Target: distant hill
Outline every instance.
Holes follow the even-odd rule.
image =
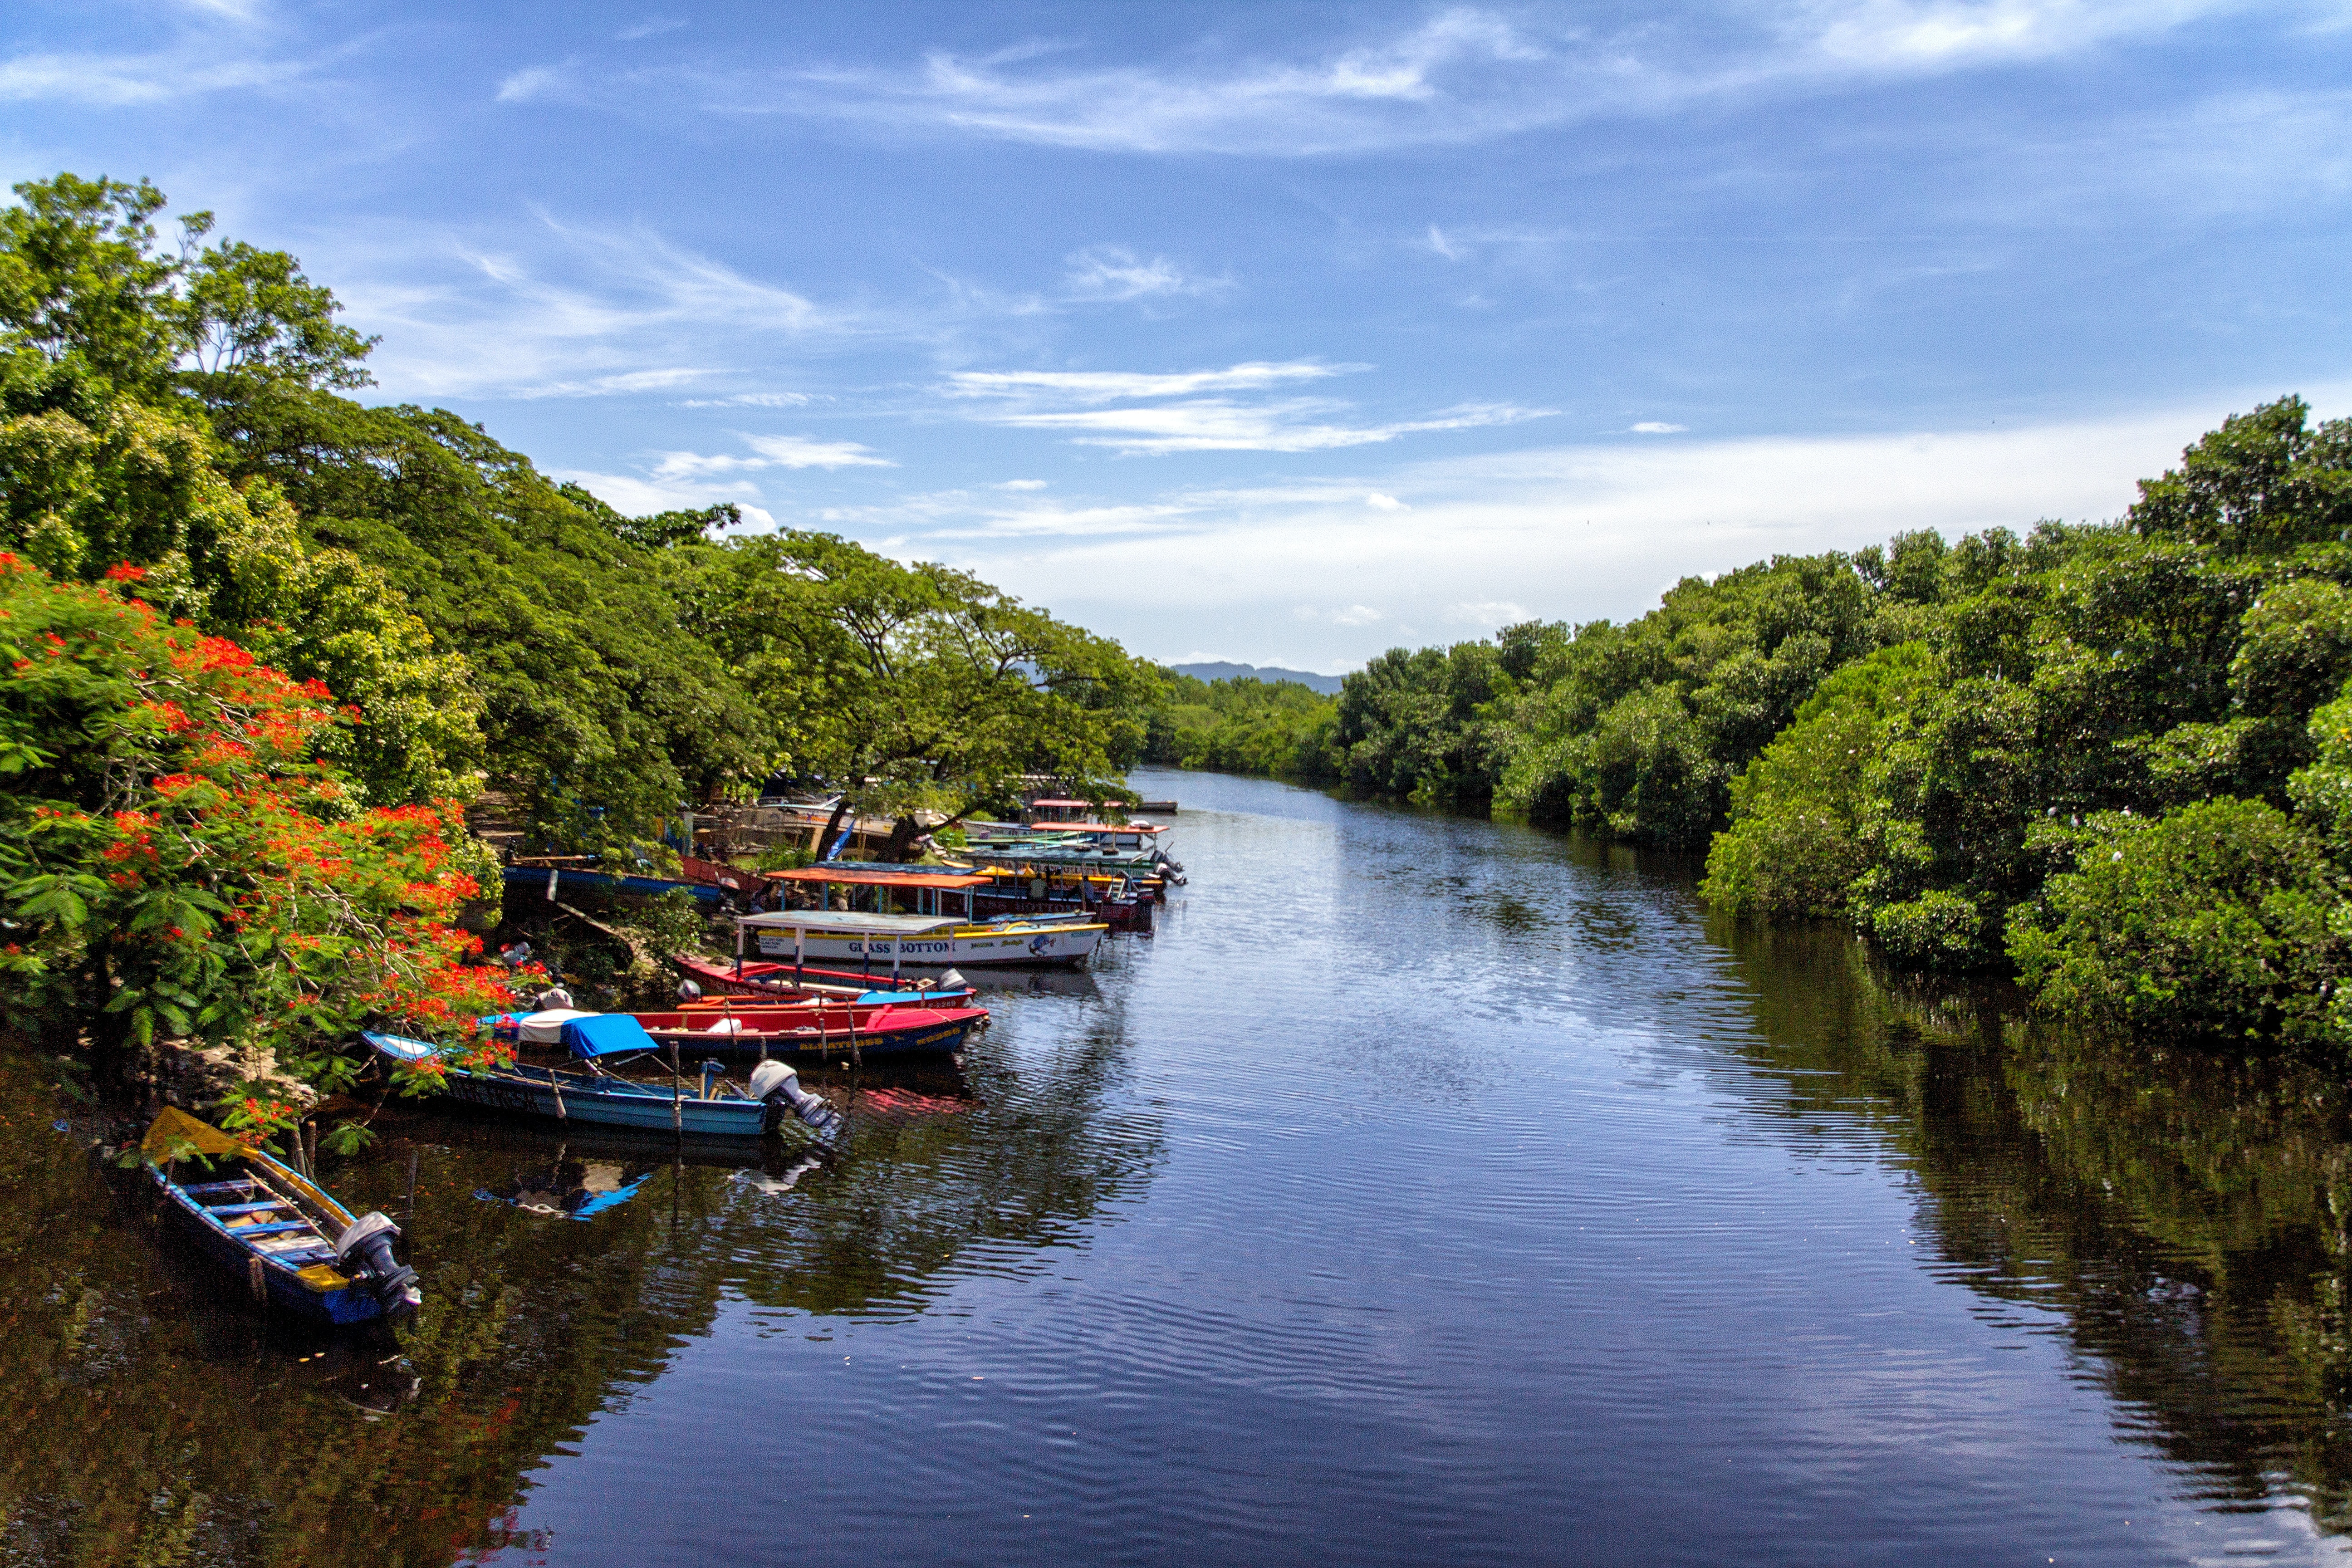
[[[1249,678],[1269,682],[1286,680],[1297,682],[1322,694],[1336,695],[1341,690],[1342,678],[1273,667],[1258,667],[1229,662],[1170,665],[1164,668],[1207,681]]]

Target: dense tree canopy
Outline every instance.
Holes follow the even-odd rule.
[[[94,582],[119,562],[143,567],[148,601],[208,634],[232,637],[298,679],[320,679],[352,706],[324,745],[373,804],[467,798],[486,784],[510,795],[540,841],[590,849],[644,835],[654,818],[788,771],[912,823],[916,809],[1003,809],[1024,772],[1097,781],[1138,756],[1153,676],[1111,645],[946,567],[899,564],[822,533],[719,541],[740,519],[730,507],[629,519],[446,411],[357,403],[373,341],[341,324],[339,303],[289,255],[210,237],[210,215],[184,217],[176,248],[159,242],[163,197],[152,185],[65,175],[17,186],[18,205],[0,211],[0,544],[58,580]]]

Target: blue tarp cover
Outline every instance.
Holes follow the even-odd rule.
[[[656,1044],[635,1017],[625,1015],[601,1015],[567,1021],[562,1026],[561,1039],[574,1056],[585,1058],[630,1050],[652,1051]]]

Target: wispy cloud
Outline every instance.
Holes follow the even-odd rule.
[[[804,405],[813,401],[812,394],[768,391],[742,393],[716,397],[681,399],[678,405],[685,407],[785,407]]]
[[[554,96],[572,86],[574,63],[568,61],[561,64],[532,67],[517,70],[501,79],[495,93],[495,100],[501,103],[528,103]]]
[[[743,358],[762,344],[849,330],[847,321],[789,288],[746,276],[726,264],[642,229],[601,230],[565,225],[541,214],[534,233],[514,237],[531,247],[486,250],[453,235],[418,244],[407,230],[360,253],[362,267],[341,286],[355,324],[386,338],[373,364],[389,394],[401,396],[568,397],[613,395],[743,379]]]
[[[651,471],[653,479],[663,481],[697,480],[718,475],[772,468],[793,469],[894,467],[894,463],[861,444],[845,441],[820,441],[799,436],[752,435],[742,437],[751,454],[710,454],[678,451],[662,453]]]
[[[107,108],[144,105],[230,90],[245,90],[278,85],[302,75],[308,68],[296,62],[263,59],[221,59],[207,50],[136,55],[27,53],[0,62],[0,100],[74,102]]]
[[[1988,60],[2043,58],[2070,53],[2116,38],[2160,33],[2205,15],[2241,8],[2242,0],[1831,0],[1794,10],[1788,30],[1827,59],[1876,72],[1943,68]]]
[[[1457,7],[1441,12],[1407,32],[1297,62],[1250,62],[1223,69],[1073,67],[1060,55],[1045,69],[1014,70],[1034,58],[1026,52],[973,58],[934,52],[912,73],[831,68],[758,81],[739,78],[719,88],[721,107],[733,110],[815,113],[881,124],[916,125],[1064,147],[1130,152],[1213,151],[1289,154],[1342,152],[1409,141],[1464,140],[1556,117],[1558,110],[1538,92],[1532,102],[1495,76],[1547,80],[1552,44],[1489,12]]]
[[[1072,300],[1121,302],[1148,298],[1212,295],[1233,287],[1229,278],[1205,278],[1192,274],[1162,256],[1145,260],[1125,247],[1104,245],[1080,250],[1068,258],[1064,294]]]
[[[1634,424],[1629,427],[1630,433],[1644,435],[1665,435],[1682,433],[1687,430],[1688,426],[1681,424],[1660,421],[1642,421]]]
[[[951,374],[943,391],[971,405],[971,417],[1009,427],[1065,433],[1076,444],[1112,447],[1128,456],[1214,451],[1311,452],[1383,443],[1408,434],[1518,423],[1552,413],[1506,403],[1464,404],[1423,418],[1370,424],[1342,419],[1351,405],[1339,400],[1295,397],[1244,401],[1231,396],[1193,396],[1197,393],[1264,391],[1370,367],[1304,362],[1254,362],[1216,370],[1174,373],[1079,372],[966,372]]]
[[[688,25],[685,19],[656,16],[623,29],[614,35],[617,41],[634,42],[685,27]]]
[[[956,396],[1000,396],[1021,394],[1049,394],[1065,400],[1090,403],[1195,395],[1200,393],[1258,390],[1293,382],[1314,380],[1370,368],[1363,366],[1304,362],[1248,362],[1219,370],[1171,373],[1084,372],[958,372],[949,377],[946,390]]]
[[[1501,404],[1465,405],[1426,418],[1370,425],[1337,423],[1323,417],[1344,406],[1323,400],[1295,400],[1245,405],[1223,399],[1199,399],[1143,407],[997,414],[992,422],[1013,427],[1066,432],[1077,444],[1112,447],[1125,454],[1148,455],[1211,451],[1315,452],[1383,443],[1409,434],[1507,425],[1548,416],[1554,411]]]
[[[2251,8],[2251,0],[1780,0],[1692,16],[1647,16],[1613,32],[1457,5],[1391,35],[1287,59],[1204,59],[1201,50],[1169,64],[1091,66],[1071,48],[1017,48],[979,57],[936,52],[904,71],[835,66],[762,74],[721,68],[698,79],[714,109],[731,113],[781,112],[1110,153],[1322,156],[1421,144],[1468,142],[1604,116],[1651,113],[1700,101],[1836,79],[1896,77],[2065,55],[2123,38],[2153,36],[2215,13]],[[1433,226],[1426,242],[1441,255],[1453,255],[1454,236]]]

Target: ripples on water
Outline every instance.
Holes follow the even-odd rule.
[[[1748,931],[1704,918],[1685,866],[1527,829],[1336,800],[1265,782],[1160,774],[1192,877],[1150,943],[1121,938],[1091,976],[1010,981],[964,1069],[893,1075],[843,1160],[813,1169],[408,1113],[372,1153],[329,1174],[350,1199],[400,1211],[416,1157],[411,1244],[432,1304],[404,1358],[255,1322],[53,1132],[45,1063],[7,1058],[0,1152],[17,1205],[0,1225],[1,1563],[1412,1562],[1656,1563],[2307,1561],[2329,1556],[2351,1506],[2344,1222],[2352,1204],[2343,1090],[2316,1073],[2095,1050],[2026,1032],[1988,997],[1895,992],[1834,931]],[[475,1196],[558,1163],[611,1184],[647,1176],[628,1204],[577,1223]]]

